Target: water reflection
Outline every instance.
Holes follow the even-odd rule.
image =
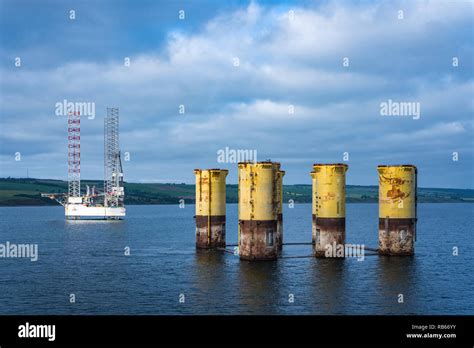
[[[377,271],[377,289],[386,301],[387,314],[411,313],[409,309],[417,306],[416,297],[412,296],[415,292],[417,281],[417,263],[416,256],[393,257],[389,256],[380,256],[377,259],[376,273]],[[399,303],[399,294],[403,295],[403,303]]]
[[[313,298],[310,303],[315,304],[313,314],[341,314],[346,300],[344,296],[350,286],[347,282],[346,277],[347,268],[349,260],[341,259],[315,259],[309,266],[308,275],[308,280],[307,284],[310,289],[308,292]]]
[[[240,291],[240,304],[245,307],[246,313],[270,314],[274,314],[278,313],[279,304],[283,301],[281,289],[279,285],[280,281],[281,262],[265,261],[256,262],[240,261],[238,269],[238,280]]]
[[[212,250],[196,250],[195,257],[192,286],[196,288],[195,297],[201,307],[204,303],[208,308],[208,313],[218,313],[225,309],[227,296],[230,296],[228,289],[232,283],[229,278],[231,277],[226,262],[226,258],[231,257],[220,251]]]
[[[196,250],[195,259],[196,263],[195,272],[198,284],[207,288],[212,288],[218,285],[217,282],[220,276],[225,275],[224,271],[225,267],[225,258],[226,256],[223,252],[210,250]]]
[[[130,247],[132,250],[137,245],[127,233],[130,227],[127,221],[117,221],[93,220],[64,220],[63,227],[58,230],[57,241],[61,241],[61,246],[66,254],[72,257],[79,257],[82,255],[88,255],[92,256],[99,255],[123,255],[125,251],[124,247]]]

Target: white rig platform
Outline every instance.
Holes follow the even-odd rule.
[[[120,219],[125,217],[123,174],[119,144],[119,115],[118,108],[107,108],[107,115],[104,121],[104,189],[103,193],[97,193],[94,185],[91,189],[87,184],[85,194],[81,195],[80,166],[80,113],[71,111],[68,115],[68,194],[43,193],[42,196],[58,201],[65,209],[65,215],[67,219]]]
[[[64,204],[65,210],[65,215],[67,219],[119,219],[125,217],[125,208],[122,204],[122,206],[107,207],[102,204],[91,203],[91,200],[95,197],[100,198],[104,196],[100,195],[93,195],[91,196],[87,195],[82,197],[69,197],[69,203]]]
[[[119,219],[125,216],[125,207],[108,207],[88,206],[77,204],[66,204],[65,207],[65,216],[69,219],[95,218],[110,219]]]

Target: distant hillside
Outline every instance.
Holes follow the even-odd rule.
[[[57,180],[0,178],[0,206],[37,205],[54,205],[58,203],[47,198],[40,197],[40,193],[60,193],[67,192],[67,182]],[[125,204],[177,204],[181,198],[190,203],[194,203],[195,195],[195,186],[183,184],[135,183],[125,183]],[[462,189],[418,188],[418,194],[419,202],[439,203],[460,202],[474,202],[474,190]],[[378,199],[378,186],[358,186],[348,185],[346,194],[348,203],[375,203]],[[311,203],[311,185],[284,185],[284,201],[292,199],[297,203]],[[227,185],[227,203],[237,203],[237,185]],[[102,181],[82,180],[83,188],[87,185],[95,185],[100,191],[103,185]]]

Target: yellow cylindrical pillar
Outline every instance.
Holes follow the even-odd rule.
[[[344,257],[345,241],[345,174],[348,169],[347,164],[314,164],[311,174],[312,178],[312,226],[313,252],[316,257]]]
[[[220,169],[210,169],[204,170],[196,169],[194,172],[196,176],[196,248],[213,248],[226,246],[225,226],[226,220],[226,177],[229,171]]]
[[[279,252],[281,252],[283,243],[283,176],[285,175],[285,171],[278,170],[276,177],[276,200],[278,208],[277,215],[277,221],[276,244],[277,242]]]
[[[379,181],[379,254],[386,255],[414,255],[414,242],[416,238],[417,206],[417,168],[413,165],[378,165]]]
[[[277,233],[277,227],[278,205],[277,199],[278,195],[277,191],[278,181],[277,180],[280,164],[268,161],[255,163],[247,162],[242,162],[238,164],[238,175],[239,193],[238,204],[239,226],[239,254],[241,259],[252,260],[271,260],[278,258],[278,247],[276,239]]]

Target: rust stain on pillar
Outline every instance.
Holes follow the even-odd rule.
[[[345,247],[345,182],[346,172],[349,167],[345,164],[336,163],[338,164],[314,164],[311,174],[313,187],[312,194],[312,230],[313,252],[316,257],[344,257]]]
[[[238,163],[239,175],[239,187],[238,191],[239,195],[239,203],[238,207],[239,211],[239,255],[242,260],[276,260],[279,254],[279,250],[277,241],[278,221],[279,203],[280,199],[279,180],[280,164],[275,162],[266,161],[257,163],[245,162]]]
[[[379,254],[384,255],[414,255],[414,241],[416,240],[417,204],[417,168],[412,165],[378,165],[379,181]]]

